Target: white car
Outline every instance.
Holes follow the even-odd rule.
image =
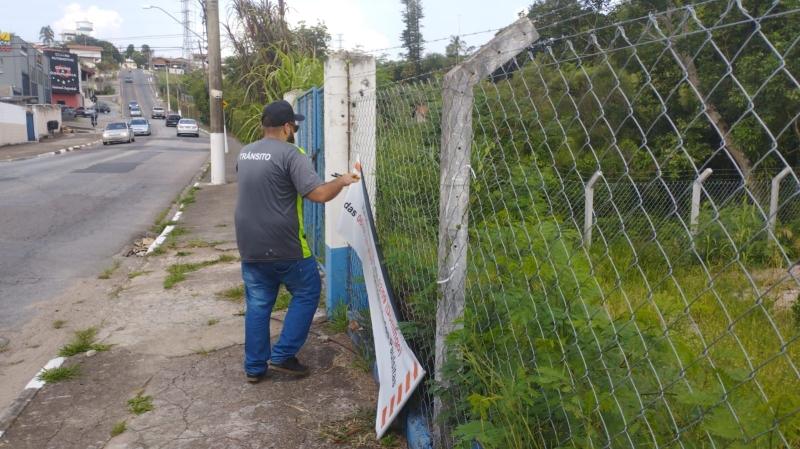
[[[141,109],[137,108],[134,108],[130,109],[130,116],[133,117],[142,117],[142,113]]]
[[[199,127],[197,123],[194,119],[181,119],[176,126],[177,130],[177,136],[186,135],[192,135],[195,137],[199,137]]]
[[[107,125],[103,132],[102,137],[103,144],[106,145],[116,142],[125,142],[129,143],[135,141],[135,138],[133,132],[126,122],[112,122]]]
[[[151,136],[151,127],[149,121],[145,119],[141,118],[131,119],[129,126],[133,132],[134,136],[142,135]]]

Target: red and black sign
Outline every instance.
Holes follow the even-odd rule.
[[[51,51],[47,53],[50,59],[50,72],[52,92],[66,94],[75,93],[79,93],[79,82],[78,59],[77,55],[64,52]]]

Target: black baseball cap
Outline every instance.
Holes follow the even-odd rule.
[[[262,125],[265,127],[278,127],[290,123],[294,124],[305,119],[305,116],[300,114],[295,114],[293,109],[290,103],[284,100],[279,100],[266,105],[263,110],[262,117]]]

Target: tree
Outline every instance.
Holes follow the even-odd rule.
[[[309,54],[313,57],[325,57],[328,51],[328,47],[331,37],[326,25],[320,22],[312,26],[308,26],[304,21],[300,21],[297,27],[292,30],[293,36],[295,41],[293,50],[299,51],[305,54]]]
[[[135,51],[135,48],[133,44],[129,44],[125,52],[125,56],[127,59],[131,59],[132,58]]]
[[[474,51],[474,47],[468,45],[458,36],[450,36],[450,42],[447,46],[445,51],[445,55],[449,58],[454,58],[458,61],[461,56],[465,56]]]
[[[410,64],[413,71],[412,76],[422,74],[421,64],[423,49],[423,38],[421,32],[421,21],[424,16],[422,9],[421,0],[400,0],[405,7],[402,18],[405,28],[401,35],[402,46],[406,49],[405,58]]]
[[[50,46],[54,41],[55,35],[53,29],[48,25],[41,27],[39,34],[40,38],[44,44]]]
[[[145,60],[145,64],[149,66],[150,60],[152,55],[152,51],[148,44],[143,44],[141,47],[141,53]]]

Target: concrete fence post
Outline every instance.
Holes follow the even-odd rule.
[[[591,177],[587,183],[584,190],[585,196],[584,225],[584,244],[587,249],[591,246],[593,220],[594,212],[593,208],[594,190],[594,185],[602,175],[602,171],[597,170]]]
[[[706,179],[713,173],[712,169],[708,168],[703,171],[693,183],[692,190],[690,220],[690,225],[691,233],[693,236],[697,234],[698,230],[701,195],[702,191],[702,186]]]
[[[472,127],[473,87],[500,67],[530,46],[539,36],[529,18],[521,18],[498,34],[471,57],[448,72],[444,77],[443,96],[440,185],[438,265],[438,281],[441,297],[437,304],[435,342],[435,380],[442,389],[449,386],[443,375],[443,368],[448,355],[446,337],[457,328],[456,322],[463,314],[466,296],[468,239],[468,209],[470,192]],[[439,418],[447,405],[437,397],[434,401],[434,436],[436,446],[448,447],[449,431]]]
[[[331,54],[325,62],[324,73],[324,138],[325,180],[330,181],[332,173],[344,173],[352,170],[356,157],[360,157],[364,167],[368,172],[368,189],[374,209],[375,200],[375,101],[357,101],[374,93],[376,84],[376,65],[374,57],[340,51]],[[325,270],[326,274],[327,312],[330,318],[337,305],[347,304],[350,249],[336,230],[344,201],[344,194],[325,204]]]
[[[786,167],[777,175],[771,180],[770,205],[768,223],[769,231],[774,233],[778,209],[780,185],[781,181],[793,171],[790,167]]]

